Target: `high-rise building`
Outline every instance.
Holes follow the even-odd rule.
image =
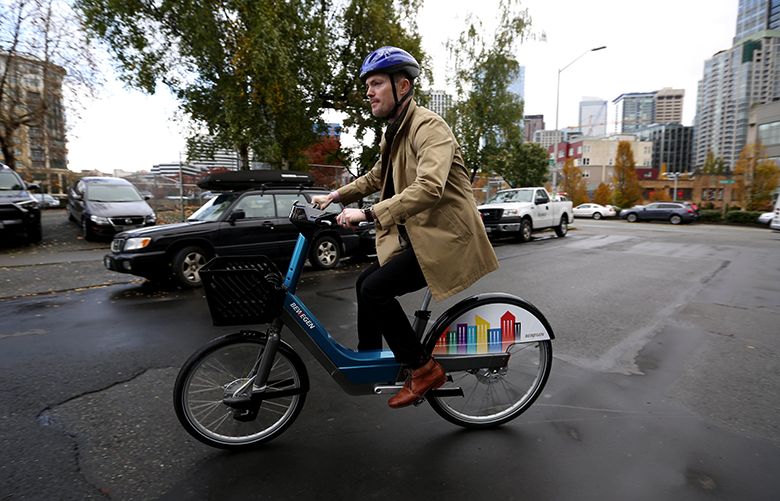
[[[509,85],[508,90],[516,95],[521,99],[524,100],[525,74],[525,66],[519,66],[517,74],[511,84]]]
[[[533,142],[534,134],[536,131],[545,129],[544,115],[525,115],[523,121],[524,119],[524,124],[523,129],[525,142]]]
[[[775,30],[780,29],[780,0],[739,0],[737,18],[736,31],[733,43],[736,45],[744,38],[765,30]]]
[[[584,97],[580,103],[579,112],[579,127],[584,137],[602,137],[606,135],[607,125],[607,101],[600,98],[590,97]]]
[[[683,102],[685,93],[684,89],[674,89],[666,87],[655,93],[654,123],[659,124],[678,124],[682,122]]]
[[[695,122],[694,167],[702,167],[709,152],[722,159],[729,169],[733,168],[742,148],[746,145],[750,110],[757,105],[780,100],[780,31],[763,30],[739,38],[733,47],[716,53],[711,59],[705,61],[703,75],[698,85],[697,106]],[[747,22],[754,18],[747,2],[740,2],[740,17],[743,21],[737,25],[747,33],[757,25]],[[764,2],[764,15],[768,16],[779,2],[776,0],[772,3]]]
[[[452,96],[443,90],[433,90],[430,94],[430,100],[429,105],[431,110],[443,117],[445,117],[447,112],[452,105]]]
[[[652,141],[653,147],[652,152],[651,167],[670,173],[683,173],[690,172],[693,147],[693,127],[680,125],[679,122],[653,125],[640,131],[638,137],[646,141]]]
[[[641,129],[655,122],[655,92],[643,92],[641,93],[624,93],[617,97],[613,102],[615,105],[615,131],[621,133],[632,133]]]

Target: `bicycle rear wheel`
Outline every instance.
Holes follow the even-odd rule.
[[[253,447],[269,441],[279,435],[295,420],[303,406],[308,388],[308,376],[305,366],[297,354],[285,343],[280,343],[268,380],[268,391],[284,392],[283,396],[258,401],[249,411],[239,411],[224,404],[223,400],[249,381],[250,374],[259,354],[265,347],[266,340],[259,332],[244,331],[218,338],[196,352],[185,362],[176,380],[174,390],[174,405],[177,416],[183,427],[196,439],[211,446],[226,449],[239,449]]]
[[[468,428],[485,428],[499,425],[514,419],[530,407],[542,392],[550,373],[552,361],[552,345],[550,340],[554,337],[547,321],[535,307],[518,298],[505,302],[506,297],[492,296],[465,300],[466,307],[457,309],[446,318],[447,314],[434,325],[435,332],[442,333],[433,351],[434,357],[445,357],[456,354],[507,353],[509,357],[506,366],[498,368],[476,368],[448,373],[453,381],[444,386],[448,388],[455,387],[462,389],[462,396],[439,396],[431,395],[427,399],[434,410],[443,418],[455,424]],[[459,331],[465,334],[459,338]]]

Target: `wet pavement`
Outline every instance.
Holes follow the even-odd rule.
[[[0,499],[369,499],[374,498],[451,499],[704,500],[775,500],[780,492],[780,431],[778,427],[780,366],[780,268],[775,264],[780,235],[753,229],[710,230],[705,226],[636,225],[608,221],[582,223],[564,239],[540,238],[528,244],[498,243],[501,271],[477,283],[467,294],[503,289],[525,297],[544,311],[556,333],[552,373],[542,396],[524,415],[496,430],[467,432],[442,420],[427,405],[394,411],[387,408],[383,397],[345,395],[309,354],[298,348],[308,368],[312,388],[300,417],[285,434],[257,451],[236,454],[213,450],[190,438],[177,423],[170,401],[174,377],[187,355],[214,336],[236,328],[213,328],[200,291],[154,289],[140,282],[107,284],[96,269],[88,274],[97,286],[69,287],[66,292],[5,297],[0,306],[0,418],[4,431],[0,441]],[[304,273],[299,293],[338,341],[354,346],[355,309],[352,288],[363,264],[348,264],[333,271]],[[402,301],[409,312],[419,305],[417,293]],[[435,305],[434,318],[457,298]],[[0,283],[12,267],[0,264]],[[22,265],[30,274],[42,266]]]

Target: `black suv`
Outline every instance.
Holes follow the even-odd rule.
[[[264,254],[277,262],[283,271],[288,264],[297,241],[298,231],[287,218],[294,202],[309,203],[314,195],[326,194],[328,190],[312,186],[312,180],[308,174],[285,171],[264,170],[253,171],[227,172],[208,176],[198,184],[200,188],[220,193],[208,201],[184,222],[122,232],[115,237],[111,244],[111,253],[104,257],[104,266],[110,270],[137,275],[152,280],[162,280],[172,277],[184,286],[197,287],[201,285],[199,270],[208,260],[217,255],[226,256]],[[373,247],[373,228],[363,227],[354,230],[336,227],[321,229],[314,237],[308,258],[312,265],[319,268],[331,268],[336,266],[342,256],[372,253],[368,243]],[[342,206],[335,202],[328,207],[328,211],[341,212]]]
[[[29,190],[39,190],[38,185],[34,184],[27,185],[15,171],[4,164],[0,164],[0,233],[24,233],[29,243],[40,243],[42,239],[42,233],[40,205],[31,194]]]

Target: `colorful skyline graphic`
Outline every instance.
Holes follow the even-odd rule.
[[[454,327],[450,325],[440,336],[435,346],[433,353],[438,355],[457,354],[499,353],[504,351],[512,344],[521,340],[521,322],[517,321],[516,317],[511,311],[506,311],[500,318],[500,328],[491,328],[490,322],[475,314],[474,326],[467,323],[457,323]]]

